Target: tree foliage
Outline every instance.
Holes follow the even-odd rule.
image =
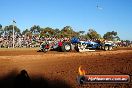
[[[63,37],[68,37],[79,36],[79,32],[77,32],[73,31],[72,27],[70,26],[65,26],[61,31],[61,35],[65,36]]]
[[[20,34],[25,35],[31,37],[35,35],[35,36],[44,37],[54,37],[52,36],[57,37],[63,37],[61,36],[65,37],[69,37],[70,38],[74,36],[77,37],[89,39],[100,39],[101,37],[102,36],[93,29],[89,29],[87,33],[84,32],[86,31],[81,31],[83,30],[77,32],[76,30],[75,32],[71,26],[66,26],[61,29],[55,28],[57,29],[54,29],[50,27],[42,28],[38,25],[33,25],[30,29],[26,29],[21,32],[23,33],[21,33],[19,28],[16,26],[14,26],[15,35],[19,35]],[[2,27],[2,25],[0,25],[0,36],[3,35],[9,37],[11,37],[13,33],[13,25],[9,25],[9,26]],[[121,39],[117,36],[117,32],[113,31],[112,32],[108,32],[105,34],[104,34],[103,38],[108,40],[112,40],[112,41],[116,39],[119,40]]]
[[[9,37],[13,35],[13,25],[8,25],[10,26],[5,26],[5,29],[4,27],[3,32],[5,36],[9,36]],[[20,29],[16,26],[14,26],[14,34],[17,35],[21,34]]]
[[[36,34],[36,35],[40,33],[41,31],[41,29],[39,25],[35,25],[31,27],[30,30],[32,34]]]
[[[116,39],[119,40],[121,39],[117,36],[117,32],[113,31],[112,32],[108,32],[105,34],[104,34],[103,38],[109,40],[113,41],[114,40]]]
[[[2,25],[0,23],[0,29],[2,29]]]
[[[48,37],[55,36],[55,30],[49,27],[45,27],[47,28],[42,28],[41,31],[40,36],[44,36],[45,37],[50,36]]]
[[[2,25],[0,23],[0,38],[3,33],[5,31],[2,29]]]
[[[25,35],[31,37],[32,35],[31,31],[27,29],[23,31],[22,34],[23,35]]]
[[[86,31],[79,31],[80,35],[83,35],[85,32]]]
[[[85,35],[89,37],[87,38],[93,39],[97,39],[101,38],[101,35],[97,33],[94,29],[89,29],[87,35]]]

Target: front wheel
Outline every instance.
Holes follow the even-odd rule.
[[[64,42],[61,48],[63,52],[69,52],[71,49],[71,43],[69,42]]]
[[[41,51],[45,53],[48,52],[48,49],[41,49]]]

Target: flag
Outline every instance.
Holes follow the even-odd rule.
[[[14,21],[13,19],[13,23],[16,23],[15,19]]]

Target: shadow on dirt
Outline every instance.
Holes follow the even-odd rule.
[[[69,84],[62,80],[56,79],[58,80],[51,80],[45,77],[37,76],[39,77],[34,77],[30,78],[30,76],[29,76],[27,71],[25,70],[23,70],[18,74],[17,75],[17,71],[13,71],[4,77],[1,77],[0,80],[0,88],[71,88],[70,84]]]

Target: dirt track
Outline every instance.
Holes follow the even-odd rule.
[[[16,75],[23,69],[25,69],[28,73],[32,81],[31,82],[32,88],[49,88],[47,87],[56,88],[67,88],[71,87],[76,88],[132,88],[132,82],[125,84],[89,84],[83,85],[81,86],[77,84],[76,78],[78,74],[78,68],[81,64],[85,70],[86,70],[87,74],[127,74],[132,75],[132,48],[120,48],[122,49],[117,49],[113,51],[109,51],[85,52],[86,53],[70,52],[66,53],[60,52],[51,51],[47,53],[37,52],[36,53],[36,49],[32,49],[6,50],[1,50],[0,53],[0,88],[4,87],[5,88],[12,88],[13,86],[13,80]]]

